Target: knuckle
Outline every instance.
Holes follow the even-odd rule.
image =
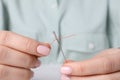
[[[104,60],[103,65],[103,69],[105,73],[109,73],[109,72],[113,71],[114,65],[113,60],[112,62],[111,58],[108,57],[104,58],[103,62]]]
[[[28,39],[26,39],[26,51],[31,52],[29,51],[34,51],[33,47],[34,45],[32,41]],[[32,55],[32,52],[31,53]]]
[[[80,75],[84,75],[85,71],[84,65],[82,64],[80,65],[78,65],[78,69],[76,68],[77,69],[76,72],[80,72],[79,73]],[[78,71],[78,70],[79,70],[80,71]]]
[[[1,65],[0,66],[0,79],[1,79],[8,76],[8,72],[6,68],[5,70],[5,66]]]
[[[0,54],[3,53],[4,53],[4,47],[0,45]]]
[[[0,46],[0,62],[3,61],[8,58],[8,54],[6,52],[4,47]]]
[[[6,44],[6,43],[9,39],[8,40],[10,32],[11,31],[1,31],[0,34],[1,34],[0,37],[0,43],[4,45]]]

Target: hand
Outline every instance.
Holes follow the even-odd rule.
[[[29,69],[31,68],[35,68],[39,66],[40,66],[40,61],[36,58],[48,55],[50,51],[50,45],[46,43],[41,43],[29,38],[21,36],[21,35],[16,34],[12,32],[6,31],[0,31],[0,80],[31,80],[29,79],[33,76],[33,72]]]
[[[64,63],[62,68],[61,69],[62,76],[62,80],[120,80],[120,49],[110,49],[103,51],[99,54],[93,58],[85,61],[79,62],[68,62]]]

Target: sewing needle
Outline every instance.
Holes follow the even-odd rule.
[[[54,36],[61,50],[62,54],[64,58],[64,60],[65,62],[66,58],[63,50],[61,44],[60,46],[59,40],[54,30],[53,32]]]

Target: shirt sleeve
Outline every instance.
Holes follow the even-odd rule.
[[[4,4],[3,0],[0,0],[0,30],[9,30],[9,21],[7,9],[5,3]]]
[[[110,43],[110,47],[112,48],[116,48],[120,47],[120,0],[107,0],[109,1],[108,4],[109,2],[108,7],[109,5],[108,10],[108,29],[107,27],[109,41]]]

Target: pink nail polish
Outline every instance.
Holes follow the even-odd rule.
[[[61,80],[70,80],[70,78],[68,76],[64,75],[62,75],[61,78]]]
[[[67,75],[72,73],[72,69],[69,67],[62,67],[61,69],[61,73],[64,74],[66,74]]]
[[[42,55],[48,55],[50,52],[50,48],[49,48],[46,46],[39,45],[37,48],[37,52]]]

